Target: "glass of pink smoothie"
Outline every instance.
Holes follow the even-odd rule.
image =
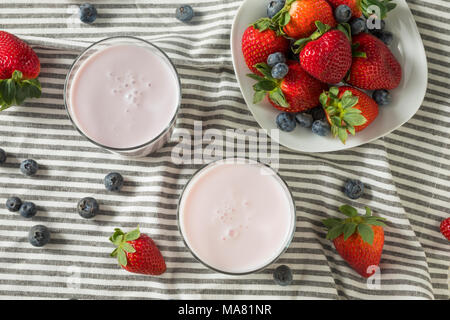
[[[105,39],[93,44],[80,54],[73,64],[66,78],[64,90],[64,100],[66,109],[73,124],[80,133],[94,144],[115,153],[125,156],[142,157],[158,149],[169,140],[175,124],[181,101],[181,86],[178,74],[174,66],[166,54],[156,46],[140,38],[119,36]]]
[[[296,222],[295,203],[286,183],[273,169],[259,162],[237,158],[231,158],[214,162],[202,168],[193,175],[186,185],[180,197],[178,208],[178,226],[184,242],[195,258],[209,268],[218,272],[233,275],[240,275],[252,273],[262,270],[277,260],[280,255],[288,248],[294,235]]]

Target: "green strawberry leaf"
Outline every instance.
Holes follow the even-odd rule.
[[[280,26],[285,26],[289,23],[291,18],[289,12],[284,12],[284,13],[280,15],[280,19],[279,22]]]
[[[367,224],[377,226],[381,226],[383,227],[387,225],[384,222],[375,220],[369,220],[365,222]]]
[[[267,93],[265,92],[267,91],[255,91],[254,93],[253,100],[253,104],[257,104],[263,100]]]
[[[341,142],[345,144],[346,141],[348,137],[347,128],[340,127],[339,129],[338,127],[338,136],[341,141]]]
[[[371,245],[372,245],[374,237],[374,233],[371,227],[368,225],[364,223],[360,223],[357,228],[358,232],[363,240]]]
[[[326,239],[331,240],[333,240],[340,236],[343,232],[344,228],[344,224],[340,224],[335,226],[329,230],[326,236]]]
[[[127,264],[127,259],[126,254],[124,250],[120,248],[118,248],[117,252],[117,256],[119,264],[125,267]]]
[[[264,78],[258,75],[251,73],[253,74],[247,74],[247,76],[257,81],[262,81]]]
[[[344,234],[344,240],[347,240],[355,231],[358,225],[356,223],[350,222],[351,223],[346,223],[344,226],[343,232]]]
[[[363,116],[361,114],[353,113],[345,113],[343,117],[343,120],[348,124],[354,126],[359,126],[365,124],[367,121],[367,119]]]
[[[136,251],[133,246],[132,247],[129,243],[125,242],[122,245],[123,250],[129,253],[133,253],[136,252]]]
[[[271,68],[265,63],[259,63],[254,65],[254,67],[265,77],[269,79],[273,79],[271,75]]]
[[[271,91],[277,88],[277,83],[271,80],[262,80],[254,85],[253,87],[255,91]]]
[[[289,106],[289,104],[286,99],[282,90],[278,87],[269,93],[269,95],[270,99],[276,104],[279,106],[286,108],[290,107]]]
[[[365,206],[365,208],[366,212],[365,217],[369,217],[372,216],[372,211],[369,207]]]
[[[333,218],[323,219],[322,221],[325,226],[330,229],[336,226],[337,225],[342,223],[342,221],[341,219]]]
[[[339,211],[345,215],[349,217],[356,217],[358,214],[356,209],[349,205],[343,205],[339,207]]]
[[[140,231],[138,226],[136,229],[129,232],[125,235],[125,241],[132,241],[138,239],[140,236]]]
[[[358,103],[359,99],[358,97],[351,95],[351,92],[347,90],[341,98],[342,107],[345,109],[348,109],[353,107]],[[350,92],[350,95],[344,95],[348,92]]]

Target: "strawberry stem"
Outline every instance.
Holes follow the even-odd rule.
[[[117,248],[113,250],[110,256],[118,258],[119,265],[125,267],[127,264],[127,257],[126,253],[132,253],[137,252],[132,245],[127,242],[132,241],[138,239],[140,236],[139,225],[135,230],[125,233],[119,228],[114,229],[115,231],[109,239]]]
[[[23,79],[23,75],[21,71],[15,70],[12,75],[10,79],[0,79],[0,111],[6,110],[13,105],[20,105],[28,98],[39,98],[41,95],[41,84],[37,78],[33,79]]]

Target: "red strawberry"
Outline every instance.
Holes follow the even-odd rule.
[[[450,218],[446,218],[448,219],[443,220],[440,225],[440,232],[444,235],[446,239],[450,241]]]
[[[14,104],[18,105],[22,104],[25,99],[29,97],[40,97],[41,91],[41,86],[38,80],[36,79],[40,71],[40,62],[35,52],[25,42],[13,35],[4,31],[0,31],[0,111],[4,110]]]
[[[260,74],[254,66],[259,63],[266,62],[269,55],[276,52],[280,52],[285,53],[289,47],[289,41],[285,38],[276,34],[276,32],[271,29],[262,26],[256,22],[255,25],[249,26],[245,31],[242,38],[242,50],[246,64],[251,71],[256,74]]]
[[[373,0],[369,1],[355,0],[327,0],[335,10],[339,5],[347,5],[352,11],[352,17],[357,18],[362,17],[360,16],[364,14],[367,18],[374,13],[371,9],[371,6],[378,6],[380,10],[380,18],[383,19],[385,18],[387,13],[396,7],[396,4],[391,2],[393,0]]]
[[[374,266],[379,266],[384,242],[384,233],[383,229],[385,218],[372,216],[370,208],[366,207],[366,214],[363,216],[358,215],[357,210],[349,205],[343,205],[338,209],[348,217],[344,219],[331,218],[323,220],[324,225],[329,229],[326,238],[332,241],[337,251],[348,264],[363,277],[368,277],[372,275],[374,271],[369,274],[368,268]]]
[[[373,122],[378,115],[378,105],[372,98],[360,90],[349,86],[343,86],[338,88],[333,87],[327,92],[322,93],[320,97],[320,101],[326,113],[327,119],[331,126],[331,131],[334,137],[339,136],[340,139],[344,144],[348,136],[348,132],[354,135],[358,132],[364,129]]]
[[[140,233],[139,228],[136,229],[128,233],[123,233],[120,229],[116,228],[114,234],[110,237],[110,241],[118,247],[111,253],[111,257],[117,257],[121,267],[130,272],[142,274],[155,275],[160,275],[166,271],[166,265],[164,259],[153,240],[149,236]]]
[[[353,39],[353,45],[356,46],[358,51],[365,53],[366,57],[353,57],[353,61],[347,82],[352,85],[362,89],[370,90],[385,89],[390,90],[396,88],[400,83],[402,76],[401,66],[389,49],[383,42],[371,34],[363,33],[356,35]]]
[[[352,49],[350,43],[349,36],[344,28],[340,30],[335,29],[330,31],[330,27],[318,21],[316,23],[318,29],[311,37],[297,41],[295,44],[301,45],[296,51],[297,53],[300,50],[300,61],[304,70],[317,79],[326,83],[336,84],[342,81],[350,68],[352,61]]]
[[[315,22],[319,21],[332,27],[336,27],[336,21],[334,17],[332,7],[324,0],[287,0],[284,8],[279,11],[272,19],[273,23],[278,26],[279,30],[286,34],[289,37],[296,39],[309,37],[316,30]]]
[[[299,63],[294,61],[288,61],[289,70],[286,76],[282,79],[274,79],[271,75],[271,68],[265,63],[258,64],[256,67],[264,76],[248,75],[259,82],[253,86],[255,93],[253,103],[258,103],[267,95],[271,104],[279,110],[286,112],[300,112],[317,106],[320,94],[327,88],[327,85],[310,76],[307,72],[304,71]]]

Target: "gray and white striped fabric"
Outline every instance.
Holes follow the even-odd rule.
[[[449,299],[450,244],[439,232],[439,222],[450,215],[450,89],[450,2],[446,0],[408,0],[426,49],[429,66],[428,91],[422,106],[415,116],[398,130],[372,143],[345,151],[322,154],[304,154],[280,147],[280,173],[290,187],[296,202],[298,218],[294,240],[286,253],[275,263],[262,272],[246,276],[234,277],[214,273],[195,261],[183,244],[178,231],[176,217],[177,200],[183,186],[199,165],[175,165],[171,159],[171,150],[177,142],[172,141],[154,155],[141,159],[124,159],[96,147],[80,136],[70,123],[63,105],[63,83],[70,65],[82,48],[105,37],[119,35],[133,35],[155,42],[172,58],[181,77],[183,94],[182,108],[175,130],[186,129],[193,131],[194,121],[202,121],[204,129],[214,128],[220,130],[258,128],[243,100],[233,72],[229,43],[230,27],[241,0],[199,0],[192,4],[197,15],[190,24],[179,23],[174,17],[175,8],[182,1],[170,0],[92,0],[98,9],[99,17],[93,25],[80,24],[75,14],[78,2],[73,0],[0,0],[0,29],[16,34],[32,44],[41,59],[43,94],[41,99],[28,101],[25,106],[12,108],[0,113],[0,146],[10,155],[0,171],[0,299],[56,298],[101,299],[369,299]],[[337,215],[337,206],[347,202],[361,209],[366,205],[390,220],[381,264],[381,282],[379,287],[371,287],[345,263],[326,239],[320,220],[326,216]],[[121,270],[109,254],[113,250],[108,238],[115,227],[133,229],[137,224],[156,241],[166,259],[168,271],[160,277],[134,275]],[[27,220],[5,209],[6,198],[13,195],[35,202],[40,210],[34,218]],[[77,201],[84,196],[95,196],[101,204],[101,214],[91,220],[81,219],[75,209]],[[53,234],[51,243],[42,248],[34,248],[27,241],[28,229],[35,224],[47,225]],[[346,198],[340,189],[347,178],[360,178],[370,190],[354,203]],[[112,170],[122,173],[126,180],[123,192],[112,195],[103,188],[102,178]],[[272,271],[279,264],[288,264],[294,272],[294,283],[287,287],[276,286],[272,279]],[[42,166],[36,178],[27,178],[19,172],[19,162],[32,157]]]

